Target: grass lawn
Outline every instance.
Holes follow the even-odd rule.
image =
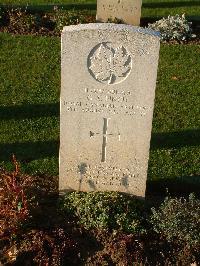
[[[187,16],[192,17],[197,16],[195,17],[200,17],[200,1],[198,0],[161,0],[163,1],[157,0],[143,0],[142,13],[142,17],[161,17],[171,15],[181,14],[185,13]],[[37,5],[44,5],[48,4],[50,5],[49,9],[52,9],[52,5],[55,4],[63,5],[66,8],[72,8],[72,5],[75,5],[79,9],[87,9],[92,10],[94,14],[96,11],[96,1],[94,0],[37,0],[0,0],[0,5],[4,4],[7,5],[28,5],[26,4],[32,5],[31,9],[38,9]],[[48,7],[42,6],[41,9],[48,9]]]
[[[0,161],[7,163],[12,152],[16,153],[17,157],[21,160],[26,172],[37,173],[37,171],[53,174],[58,174],[58,168],[57,163],[58,155],[59,129],[59,105],[60,73],[60,59],[59,55],[60,47],[59,39],[55,38],[37,38],[25,36],[26,37],[12,37],[8,35],[1,34],[0,37],[1,56],[0,91],[1,95],[0,104],[0,118],[1,122],[0,133]]]
[[[11,166],[10,159],[13,152],[17,157],[21,164],[23,171],[30,174],[44,173],[50,175],[58,175],[59,126],[59,101],[60,79],[60,39],[53,37],[15,36],[0,33],[0,59],[1,63],[0,76],[0,119],[1,123],[0,132],[0,165],[10,170]],[[191,182],[200,185],[199,179],[200,175],[199,165],[200,159],[200,133],[199,110],[200,102],[199,98],[200,90],[199,70],[200,68],[199,49],[198,45],[161,45],[155,108],[154,115],[148,178],[153,183],[165,180],[182,181],[190,184]]]

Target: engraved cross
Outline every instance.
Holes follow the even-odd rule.
[[[121,137],[120,133],[116,134],[110,133],[108,133],[108,122],[110,118],[103,118],[103,132],[102,136],[103,134],[102,150],[102,157],[101,162],[105,162],[106,160],[107,143],[108,136],[118,136],[118,140],[120,141],[120,135]],[[91,131],[90,132],[90,137],[94,137],[96,135],[101,135],[101,133],[95,133]]]

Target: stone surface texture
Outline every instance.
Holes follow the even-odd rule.
[[[148,161],[155,93],[158,60],[159,56],[159,37],[156,32],[128,25],[107,24],[101,23],[65,27],[62,33],[61,76],[62,83],[60,104],[61,108],[60,125],[60,167],[59,186],[60,192],[71,190],[84,191],[119,191],[129,193],[141,197],[145,196]]]
[[[108,20],[113,20],[116,18],[120,20],[125,24],[131,24],[129,25],[139,26],[140,24],[142,0],[97,0],[97,13],[96,17],[97,21],[102,22],[108,22]]]

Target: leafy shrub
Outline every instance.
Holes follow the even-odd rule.
[[[155,231],[160,234],[164,236],[169,242],[176,241],[179,243],[185,243],[190,246],[196,246],[200,245],[200,200],[195,198],[194,194],[190,194],[188,201],[183,198],[178,199],[166,198],[163,204],[162,203],[158,210],[152,208],[153,213],[151,219],[152,224]]]
[[[64,26],[75,25],[82,23],[82,24],[85,23],[95,22],[95,20],[93,16],[89,15],[87,10],[79,11],[71,10],[55,9],[55,13],[52,15],[52,19],[55,23],[55,31],[57,32],[61,32]]]
[[[143,227],[144,218],[141,210],[143,206],[143,203],[136,199],[129,196],[114,192],[95,192],[83,193],[73,192],[66,195],[61,203],[62,209],[78,217],[79,223],[83,225],[86,229],[93,228],[104,229],[119,230],[132,233],[139,232],[144,232],[145,230]]]
[[[23,11],[19,8],[15,8],[17,9],[13,9],[9,10],[8,8],[7,14],[9,23],[8,28],[10,29],[8,30],[14,33],[18,33],[22,34],[28,31],[29,32],[33,30],[35,26],[35,16],[32,15],[27,13],[26,11]]]
[[[88,10],[77,11],[75,10],[68,10],[59,9],[55,6],[53,12],[45,13],[36,13],[30,14],[27,10],[23,10],[20,8],[11,8],[13,9],[8,8],[0,9],[0,26],[3,26],[3,31],[12,33],[17,34],[34,34],[51,35],[55,35],[55,36],[59,35],[62,30],[64,26],[75,25],[81,23],[86,23],[95,22],[95,16],[89,14]]]
[[[25,222],[28,217],[29,212],[28,211],[27,201],[26,196],[24,192],[24,182],[18,177],[19,171],[19,165],[13,155],[13,162],[16,169],[10,174],[2,171],[0,174],[0,186],[1,184],[0,193],[0,220],[1,224],[0,231],[0,236],[3,238],[9,239],[19,234],[20,228],[23,222]]]
[[[165,41],[169,41],[173,40],[182,41],[188,40],[192,38],[196,37],[196,35],[192,34],[192,29],[191,27],[192,23],[187,21],[184,14],[181,16],[178,15],[172,16],[169,15],[167,18],[162,18],[162,19],[152,24],[148,24],[148,28],[155,30],[160,32],[161,36],[161,40]]]

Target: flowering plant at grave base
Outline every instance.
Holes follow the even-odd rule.
[[[143,205],[144,203],[135,198],[128,195],[123,195],[117,192],[90,192],[86,193],[82,192],[73,192],[66,194],[60,202],[60,207],[63,213],[72,215],[78,218],[79,224],[83,225],[87,230],[91,229],[110,230],[117,230],[130,233],[146,233],[146,229],[144,224],[143,209]]]
[[[194,34],[192,34],[192,29],[191,27],[192,23],[187,21],[185,17],[185,14],[181,15],[180,17],[180,15],[170,16],[170,15],[166,18],[161,18],[163,19],[159,20],[152,24],[148,24],[148,28],[155,30],[160,32],[161,36],[161,40],[166,41],[176,40],[179,41],[185,41],[196,37],[196,35]]]
[[[158,209],[152,208],[151,222],[153,226],[154,231],[166,237],[169,242],[175,241],[181,243],[186,243],[188,247],[200,247],[200,199],[196,198],[194,194],[190,194],[188,201],[184,198],[173,198],[167,197]]]

